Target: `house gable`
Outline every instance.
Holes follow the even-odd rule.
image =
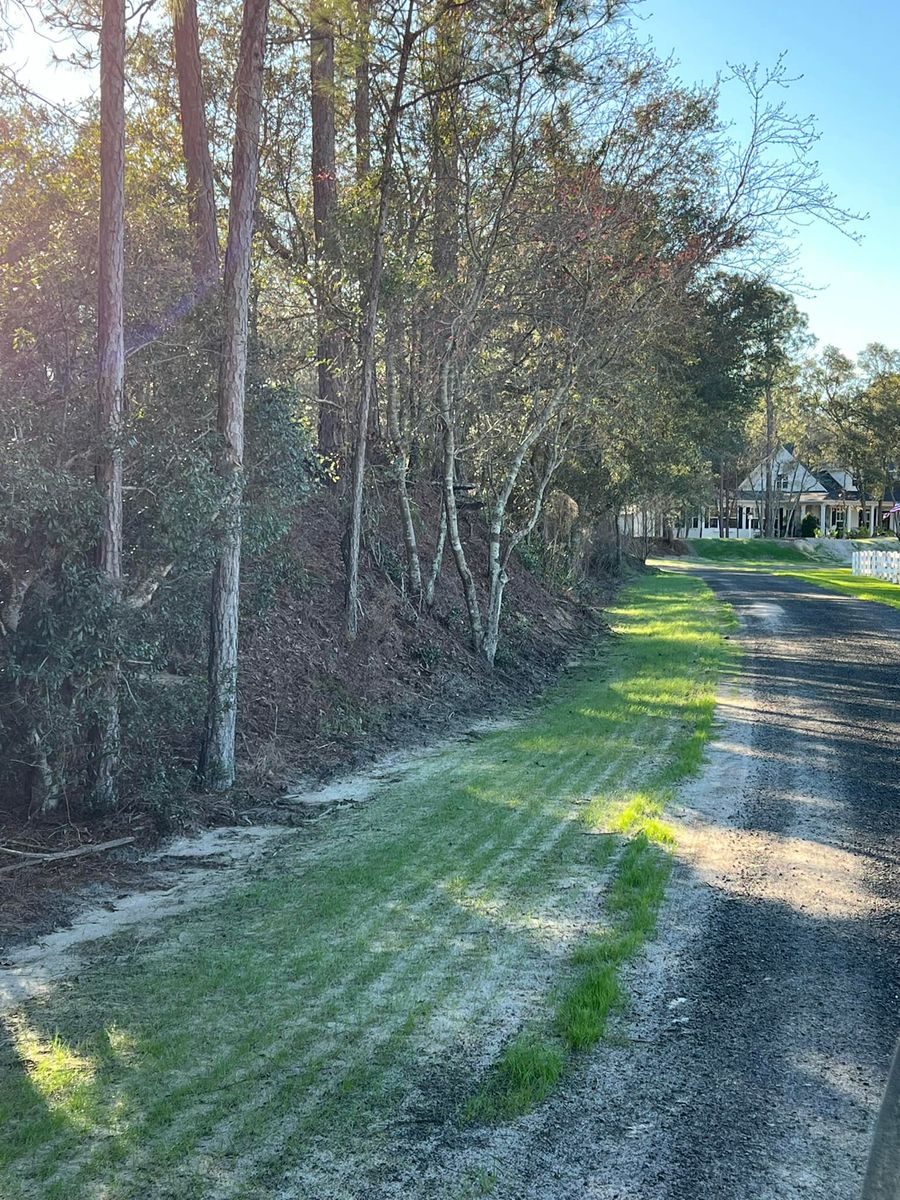
[[[785,491],[795,495],[799,493],[827,496],[829,491],[818,478],[785,447],[781,446],[773,457],[772,473],[776,491]],[[766,469],[765,463],[760,463],[739,485],[739,492],[760,495],[765,492]],[[779,479],[783,480],[783,487],[778,486]]]

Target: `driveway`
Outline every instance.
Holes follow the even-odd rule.
[[[436,1158],[456,1178],[476,1165],[492,1182],[492,1197],[557,1200],[856,1200],[895,1038],[900,1030],[900,921],[898,917],[900,822],[900,612],[766,573],[693,566],[735,610],[741,622],[742,669],[721,700],[721,722],[704,776],[678,794],[679,862],[651,957],[632,978],[633,1007],[619,1028],[619,1045],[605,1047],[540,1111],[503,1130],[475,1132]]]

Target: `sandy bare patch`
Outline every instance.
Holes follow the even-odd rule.
[[[34,943],[8,951],[0,968],[0,1013],[10,1009],[46,991],[48,985],[69,975],[77,967],[79,951],[90,943],[127,929],[143,929],[165,918],[181,914],[209,902],[246,878],[246,869],[272,849],[274,842],[297,835],[279,826],[243,826],[212,829],[196,837],[181,837],[145,856],[148,872],[144,888],[124,895],[110,894],[110,899],[83,909],[68,927],[49,934]]]
[[[211,902],[246,881],[248,869],[261,864],[282,846],[294,845],[304,834],[303,826],[291,829],[281,825],[221,826],[194,836],[178,837],[141,856],[148,873],[140,888],[124,894],[111,887],[101,900],[84,903],[68,927],[50,933],[31,943],[8,950],[0,961],[0,1014],[46,991],[48,985],[76,971],[79,949],[124,930],[144,930],[167,918],[180,915]],[[371,800],[383,787],[401,782],[414,774],[429,774],[440,768],[449,749],[460,744],[515,725],[521,716],[478,720],[462,733],[412,749],[390,751],[366,768],[321,784],[301,781],[286,794],[285,801],[313,821],[337,809]]]

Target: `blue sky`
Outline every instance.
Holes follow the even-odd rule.
[[[786,95],[791,108],[799,114],[815,114],[822,136],[816,151],[824,177],[844,207],[871,214],[861,228],[863,243],[858,246],[830,228],[817,225],[798,231],[799,267],[809,286],[826,289],[797,299],[821,343],[833,343],[852,356],[873,340],[900,349],[900,75],[900,6],[890,0],[860,0],[853,5],[826,0],[648,0],[634,7],[634,27],[664,55],[673,54],[684,82],[711,82],[728,62],[772,64],[786,50],[789,74],[802,76]],[[738,95],[725,92],[724,111],[740,131],[743,110],[737,103]]]
[[[709,83],[732,62],[771,64],[786,50],[789,74],[802,76],[786,96],[794,112],[816,115],[822,135],[817,152],[823,175],[844,207],[871,214],[860,228],[864,239],[859,246],[828,227],[817,225],[798,231],[798,266],[813,294],[797,297],[821,343],[833,343],[852,356],[873,340],[900,349],[900,86],[897,79],[900,54],[900,6],[888,0],[860,0],[853,6],[830,0],[635,0],[632,19],[640,35],[653,41],[661,55],[673,54],[685,83]],[[48,45],[32,36],[26,22],[7,61],[21,68],[27,60],[27,75],[50,97],[85,87],[84,76],[61,69],[47,71]],[[745,110],[739,90],[724,90],[723,111],[740,132]]]

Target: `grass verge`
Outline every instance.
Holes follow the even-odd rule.
[[[622,1006],[626,998],[620,978],[621,966],[635,958],[654,930],[670,872],[674,833],[661,817],[675,784],[698,770],[715,711],[715,678],[734,652],[720,637],[704,663],[703,657],[690,663],[699,676],[691,717],[670,742],[666,759],[658,764],[641,792],[612,804],[607,796],[597,796],[580,817],[591,832],[605,834],[603,857],[613,860],[605,899],[606,927],[585,936],[572,951],[568,979],[556,989],[551,1015],[515,1036],[462,1111],[466,1121],[497,1121],[521,1115],[546,1098],[563,1072],[568,1055],[590,1048],[605,1035],[610,1014]],[[722,611],[722,626],[734,624],[732,616]],[[669,636],[678,636],[678,624],[674,621]]]
[[[853,575],[850,569],[837,567],[816,569],[804,572],[798,571],[779,571],[778,574],[800,579],[808,583],[853,596],[858,599],[884,604],[896,608],[900,608],[900,586],[881,579]]]
[[[695,556],[704,560],[741,568],[777,568],[778,564],[805,564],[806,570],[774,570],[775,574],[791,577],[863,600],[900,608],[900,586],[878,579],[853,575],[850,568],[837,565],[833,559],[818,558],[815,542],[811,543],[809,553],[776,540],[750,539],[705,539],[691,539],[690,544]],[[855,543],[865,548],[866,542]]]
[[[503,1028],[513,1040],[500,1059],[508,1084],[494,1093],[509,1115],[538,1101],[557,1082],[569,1056],[602,1035],[606,1015],[619,1000],[618,969],[651,933],[668,868],[662,811],[672,785],[698,765],[712,719],[716,680],[731,651],[722,636],[723,612],[701,580],[664,573],[640,578],[610,613],[615,634],[520,724],[443,752],[360,807],[288,833],[265,867],[214,905],[97,944],[77,977],[8,1017],[0,1057],[0,1194],[7,1200],[137,1200],[234,1200],[281,1193],[300,1198],[353,1193],[389,1159],[403,1165],[398,1130],[427,1110],[452,1111],[485,1046]],[[597,918],[589,891],[604,870],[609,874],[602,928],[585,934]]]

